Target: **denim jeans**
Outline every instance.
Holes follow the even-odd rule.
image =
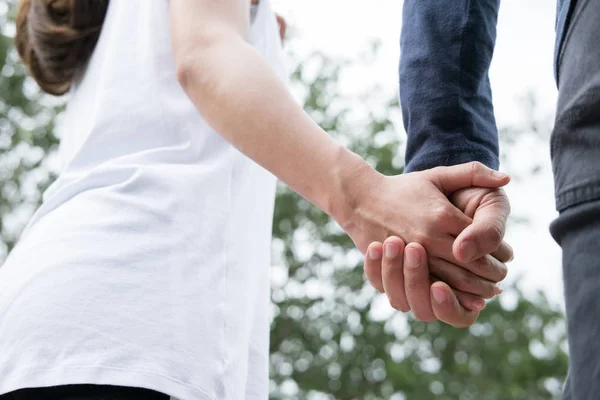
[[[558,56],[558,69],[559,95],[555,126],[551,140],[551,152],[555,184],[556,204],[560,216],[551,224],[551,233],[563,251],[563,271],[570,359],[569,373],[564,392],[564,400],[588,400],[600,397],[600,2],[596,0],[578,0],[568,22],[568,29]]]

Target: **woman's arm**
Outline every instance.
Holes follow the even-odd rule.
[[[171,0],[171,20],[174,54],[179,79],[185,91],[211,126],[242,152],[273,173],[294,190],[337,219],[342,219],[346,215],[367,176],[374,178],[377,174],[363,160],[329,137],[301,108],[294,100],[289,91],[258,52],[245,41],[249,27],[249,0]],[[353,191],[349,190],[348,181],[353,181]]]
[[[371,241],[381,241],[390,235],[397,235],[409,242],[417,242],[424,245],[430,256],[442,258],[453,264],[458,264],[452,253],[453,238],[470,224],[472,220],[450,204],[447,196],[461,188],[472,186],[497,187],[508,184],[508,177],[476,164],[436,169],[403,176],[386,177],[378,173],[359,157],[328,136],[297,104],[285,86],[258,52],[246,42],[249,25],[249,0],[171,0],[171,25],[174,55],[180,83],[203,116],[212,127],[243,153],[273,173],[297,192],[333,217],[344,229],[363,253]],[[460,265],[474,273],[462,289],[486,298],[495,295],[494,283],[505,277],[505,266],[496,264],[482,265]]]

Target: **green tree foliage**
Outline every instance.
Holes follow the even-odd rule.
[[[18,61],[18,57],[12,46],[14,29],[10,13],[13,3],[0,0],[0,239],[0,262],[14,244],[24,224],[35,209],[41,199],[41,194],[54,178],[55,166],[53,156],[58,140],[55,134],[55,124],[57,115],[61,108],[62,101],[42,96],[32,81],[26,78],[26,71]]]
[[[438,323],[425,324],[390,310],[385,299],[364,282],[361,257],[348,237],[323,213],[285,187],[279,186],[274,224],[274,252],[271,343],[271,398],[276,399],[498,399],[547,399],[558,396],[568,360],[564,351],[565,334],[563,316],[540,295],[528,301],[514,288],[505,295],[515,300],[505,308],[497,301],[491,302],[473,327],[460,330]],[[58,140],[55,127],[64,102],[40,95],[20,64],[11,45],[14,27],[10,20],[12,1],[0,0],[0,260],[13,245],[27,220],[41,200],[41,194],[53,179],[58,168],[55,157]],[[326,130],[368,160],[381,172],[387,174],[401,174],[399,109],[396,100],[382,101],[382,93],[375,88],[359,98],[342,95],[339,83],[350,64],[332,61],[320,54],[314,54],[301,62],[293,75],[294,92],[304,101],[305,110]],[[522,134],[523,129],[505,131],[505,145],[515,144],[515,133]]]

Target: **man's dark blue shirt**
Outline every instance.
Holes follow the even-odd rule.
[[[400,75],[400,95],[405,128],[408,136],[406,155],[406,172],[473,161],[479,161],[493,168],[498,169],[498,133],[493,110],[491,89],[488,74],[495,44],[497,19],[500,0],[405,0],[404,4],[401,42]],[[558,55],[571,11],[576,0],[558,0],[556,26],[555,77],[558,77]]]

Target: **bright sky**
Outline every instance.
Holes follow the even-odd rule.
[[[397,92],[397,69],[402,0],[302,0],[272,0],[276,10],[286,17],[296,36],[295,47],[305,51],[318,49],[335,56],[351,57],[364,50],[371,40],[378,39],[382,45],[379,59],[368,77],[362,74],[352,81],[358,91],[379,82],[393,95]],[[551,127],[556,97],[552,66],[554,39],[555,4],[550,0],[503,0],[501,7],[498,30],[498,40],[491,75],[498,126],[523,123],[522,104],[518,101],[529,92],[534,93],[538,103],[538,113],[546,118]],[[547,140],[543,145],[523,140],[518,149],[510,154],[506,170],[517,175],[534,160],[539,160],[543,166],[541,173],[534,178],[512,183],[508,190],[515,215],[528,217],[531,223],[510,225],[507,240],[515,249],[517,259],[510,265],[509,279],[517,280],[527,294],[541,288],[555,304],[562,304],[562,284],[559,249],[548,232],[548,226],[556,214],[554,210],[553,185]]]

